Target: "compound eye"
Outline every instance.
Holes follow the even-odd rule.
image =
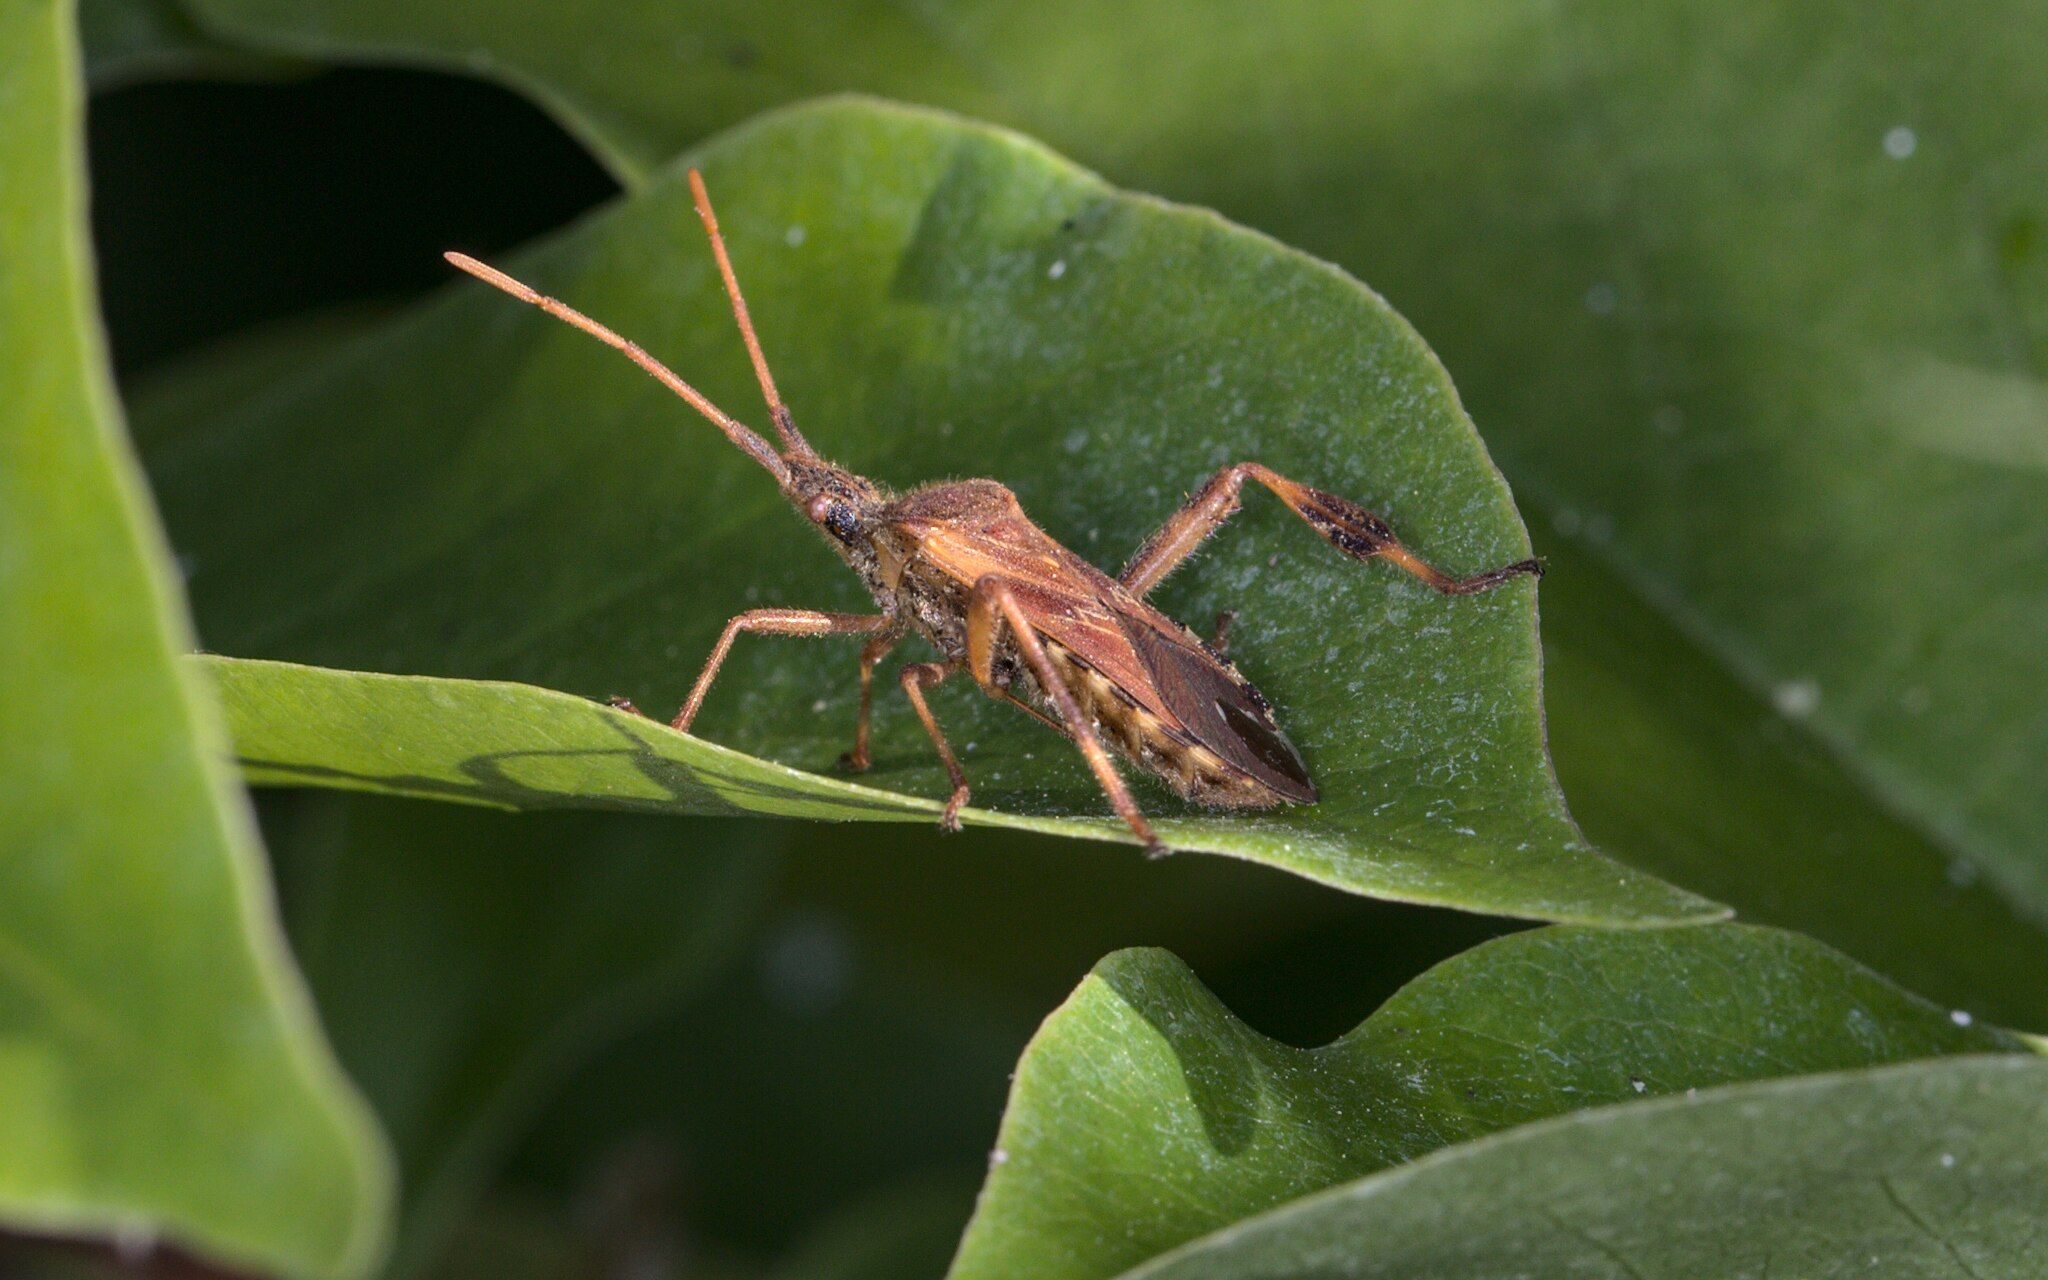
[[[843,543],[852,544],[859,535],[859,523],[853,511],[847,506],[822,495],[810,504],[809,513],[812,519],[827,529],[832,535]]]

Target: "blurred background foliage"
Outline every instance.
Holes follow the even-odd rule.
[[[724,5],[677,8],[694,33],[651,54],[569,69],[543,86],[570,129],[505,87],[445,72],[325,64],[328,56],[459,63],[528,81],[575,41],[536,11],[496,49],[487,33],[407,29],[382,7],[217,3],[199,7],[87,3],[93,237],[112,358],[129,402],[167,404],[207,379],[215,345],[351,333],[445,283],[442,248],[498,254],[603,203],[681,145],[775,102],[839,87],[878,89],[1023,125],[1124,184],[1197,200],[1340,261],[1390,297],[1446,359],[1552,564],[1541,594],[1551,752],[1573,812],[1593,842],[1629,864],[1835,946],[1939,1004],[2027,1031],[2048,1029],[2048,825],[2039,784],[2048,741],[2042,365],[2048,358],[2048,140],[2015,50],[2042,48],[2039,12],[2014,4],[1938,31],[1893,5],[1852,36],[1849,17],[1657,6],[1658,22],[1599,9],[1557,26],[1509,6],[1373,7],[1387,63],[1305,106],[1301,84],[1331,56],[1317,5],[1175,78],[1217,84],[1168,91],[1148,76],[1173,54],[1124,46],[1079,19],[1009,68],[929,52],[929,32],[883,48],[828,21],[786,40]],[[1167,860],[1020,834],[576,814],[510,816],[418,802],[279,791],[258,804],[290,941],[338,1054],[395,1144],[404,1189],[394,1275],[874,1277],[942,1274],[994,1146],[1009,1076],[1033,1031],[1103,956],[1136,944],[1171,949],[1250,1028],[1291,1045],[1324,1045],[1428,967],[1521,925],[1363,900],[1230,860]],[[197,1272],[175,1249],[128,1242],[123,1251],[0,1244],[0,1262],[57,1273]],[[1499,53],[1434,83],[1387,67],[1500,11]],[[1827,469],[1861,423],[1898,423],[1853,484]],[[1716,513],[1663,513],[1705,475],[1728,500]],[[1695,221],[1734,210],[1750,216],[1706,255]],[[1354,126],[1345,115],[1378,82],[1406,88]],[[2015,122],[2008,136],[1955,104],[1968,91]],[[954,31],[956,51],[997,48],[1002,33]],[[1861,585],[1797,594],[1812,568]],[[1116,123],[1147,92],[1164,103]]]

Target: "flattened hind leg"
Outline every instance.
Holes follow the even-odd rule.
[[[1329,544],[1356,560],[1384,559],[1444,594],[1457,595],[1487,590],[1518,575],[1542,576],[1542,564],[1530,558],[1464,577],[1444,573],[1403,546],[1382,518],[1347,500],[1293,481],[1251,461],[1219,469],[1141,548],[1120,576],[1121,585],[1141,598],[1188,557],[1239,508],[1243,484],[1250,479],[1271,491]]]

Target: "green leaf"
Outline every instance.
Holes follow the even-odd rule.
[[[944,807],[939,800],[898,795],[757,759],[590,699],[529,685],[344,671],[278,662],[210,657],[196,659],[229,708],[230,728],[245,777],[256,785],[314,785],[517,809],[583,808],[713,815],[760,813],[826,820],[934,820]],[[1123,828],[1112,820],[1067,820],[1023,817],[970,808],[968,821],[1056,833],[1114,839]]]
[[[2048,159],[2034,123],[2048,111],[2048,84],[2030,53],[2048,40],[2048,7],[2002,0],[1956,15],[1904,0],[1841,8],[1701,0],[1543,6],[1292,0],[1279,4],[845,6],[812,0],[424,5],[402,0],[192,0],[218,33],[314,57],[393,59],[494,76],[541,99],[631,183],[709,132],[788,99],[851,88],[953,107],[1018,127],[1132,185],[1207,204],[1347,266],[1395,299],[1445,357],[1527,506],[1609,571],[1599,583],[1661,612],[1702,659],[1735,678],[1797,735],[1828,752],[1875,815],[1899,815],[1948,860],[1965,859],[2038,924],[2048,921],[2048,618],[2048,389]]]
[[[1128,553],[1210,469],[1246,456],[1374,505],[1420,553],[1461,572],[1506,562],[1527,550],[1512,507],[1439,364],[1385,303],[1344,275],[1205,214],[1118,192],[1019,138],[940,116],[858,100],[786,112],[733,135],[701,154],[784,392],[823,449],[899,485],[979,471],[999,475],[1058,537],[1106,562]],[[613,353],[500,295],[465,283],[252,404],[151,455],[209,645],[227,652],[335,666],[499,679],[675,706],[725,618],[754,603],[857,609],[864,593],[749,462]],[[1548,919],[1640,924],[1713,915],[1713,906],[1609,862],[1585,844],[1566,815],[1543,753],[1532,587],[1525,580],[1481,596],[1446,599],[1395,572],[1338,557],[1284,513],[1254,497],[1254,509],[1176,583],[1191,617],[1242,606],[1236,649],[1306,754],[1327,799],[1273,815],[1172,815],[1161,828],[1179,846],[1254,858],[1360,893]],[[270,667],[230,686],[242,753],[271,779],[450,778],[506,752],[547,752],[543,780],[578,770],[584,791],[660,798],[635,757],[707,759],[711,750],[540,691],[379,681]],[[752,384],[678,170],[513,266],[647,344],[725,403],[746,404]],[[781,763],[825,771],[851,742],[853,645],[743,641],[698,723],[703,737]],[[988,808],[1035,816],[1100,815],[1106,805],[1072,749],[1029,719],[956,681],[936,702]],[[872,784],[923,799],[944,795],[943,774],[901,698],[884,698]],[[827,781],[790,781],[854,817],[876,807]],[[787,788],[756,799],[729,790],[720,802],[787,813]],[[717,812],[700,787],[675,794],[671,808]],[[1181,808],[1152,788],[1146,802],[1169,816]],[[1093,818],[1062,829],[1095,835],[1111,829]]]
[[[684,1002],[733,957],[749,925],[778,832],[764,824],[699,824],[682,833],[674,822],[580,814],[521,817],[326,793],[275,798],[266,827],[276,854],[287,927],[339,1056],[379,1114],[398,1154],[404,1200],[386,1276],[418,1274],[435,1260],[506,1152],[575,1070],[632,1030]]]
[[[1855,780],[1574,544],[1546,535],[1536,542],[1552,569],[1542,588],[1548,738],[1574,812],[1599,847],[1619,850],[1633,864],[1740,907],[1746,919],[1806,931],[1932,998],[2008,1025],[2048,1027],[2048,936],[1926,836],[1873,806]],[[136,421],[151,445],[196,428],[269,390],[288,371],[330,358],[339,340],[366,332],[370,316],[350,312],[281,324],[220,345],[155,377],[134,398]],[[1042,942],[1045,967],[1028,985],[1032,1021],[1068,986],[1077,953],[1092,959],[1131,937],[1132,911],[1155,911],[1161,901],[1159,877],[1146,869],[1104,884],[1113,867],[1097,861],[1088,887],[1057,895],[1098,905],[1105,932],[1092,947],[1069,929],[1035,931],[992,957],[982,945],[986,929],[1006,924],[979,918],[969,892],[940,919],[915,911],[916,928],[955,927],[958,943],[933,963],[988,965]],[[276,720],[260,731],[274,740],[303,731],[291,701],[231,700],[237,713]],[[1335,908],[1310,896],[1291,903],[1298,923]],[[994,895],[1006,902],[1035,889],[1028,873]],[[801,863],[813,866],[830,848],[813,840]],[[1378,917],[1364,929],[1397,929],[1400,917]],[[983,881],[1005,858],[971,867]],[[1057,873],[1066,881],[1085,872],[1071,862]],[[873,879],[864,860],[848,879]],[[1250,885],[1235,885],[1227,894],[1241,903]],[[235,661],[218,660],[232,688]],[[1066,905],[1046,918],[1075,921]],[[1140,935],[1159,940],[1156,928],[1141,923]]]
[[[0,1219],[17,1230],[169,1236],[208,1256],[291,1275],[347,1275],[364,1269],[380,1249],[389,1189],[385,1153],[359,1102],[333,1063],[280,942],[252,827],[226,768],[213,707],[174,667],[170,653],[189,644],[170,568],[117,420],[96,321],[85,235],[78,58],[66,3],[0,5],[0,387],[0,677]]]
[[[140,81],[195,76],[269,81],[309,73],[312,63],[249,52],[209,39],[175,0],[78,0],[77,13],[88,84],[94,92],[102,92]]]
[[[1549,740],[1573,813],[1596,844],[1664,878],[1736,905],[1745,920],[1806,931],[1934,1000],[2013,1026],[2048,1028],[2048,934],[1965,861],[1873,802],[1850,772],[1713,662],[1656,612],[1629,595],[1584,551],[1550,537],[1537,538],[1551,565],[1542,592]]]
[[[240,331],[188,354],[157,364],[122,388],[130,412],[132,437],[143,454],[167,447],[185,433],[202,431],[216,418],[233,412],[309,364],[330,358],[336,349],[368,333],[395,312],[391,303],[358,302],[308,311]]]
[[[2048,1205],[2048,1061],[1996,1058],[1923,1063],[1881,1070],[1762,1083],[1578,1114],[1454,1148],[1275,1211],[1130,1273],[1131,1280],[1267,1280],[1311,1276],[1339,1280],[1437,1275],[1467,1277],[1568,1276],[1597,1280],[1661,1277],[1794,1275],[1812,1280],[1906,1280],[1959,1275],[1998,1280],[2038,1275],[2041,1225]]]
[[[1465,952],[1410,983],[1353,1032],[1322,1048],[1301,1050],[1267,1039],[1234,1018],[1171,953],[1127,950],[1107,958],[1045,1024],[1020,1061],[984,1193],[951,1273],[953,1280],[1098,1280],[1276,1205],[1490,1132],[1580,1108],[1738,1081],[1849,1068],[1935,1055],[2023,1048],[2011,1034],[1959,1021],[1834,952],[1796,935],[1734,925],[1640,933],[1558,929],[1521,933]]]

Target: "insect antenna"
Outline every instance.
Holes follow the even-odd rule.
[[[795,427],[792,415],[780,398],[741,291],[701,174],[692,167],[688,177],[696,207],[705,226],[738,325],[769,409],[776,432],[786,449],[805,458],[818,458],[817,454]]]
[[[503,272],[457,251],[443,254],[452,265],[518,299],[528,303],[619,350],[715,425],[730,441],[759,462],[781,482],[787,481],[788,469],[776,451],[766,440],[724,412],[679,376],[648,354],[643,348],[557,299],[544,295]]]

